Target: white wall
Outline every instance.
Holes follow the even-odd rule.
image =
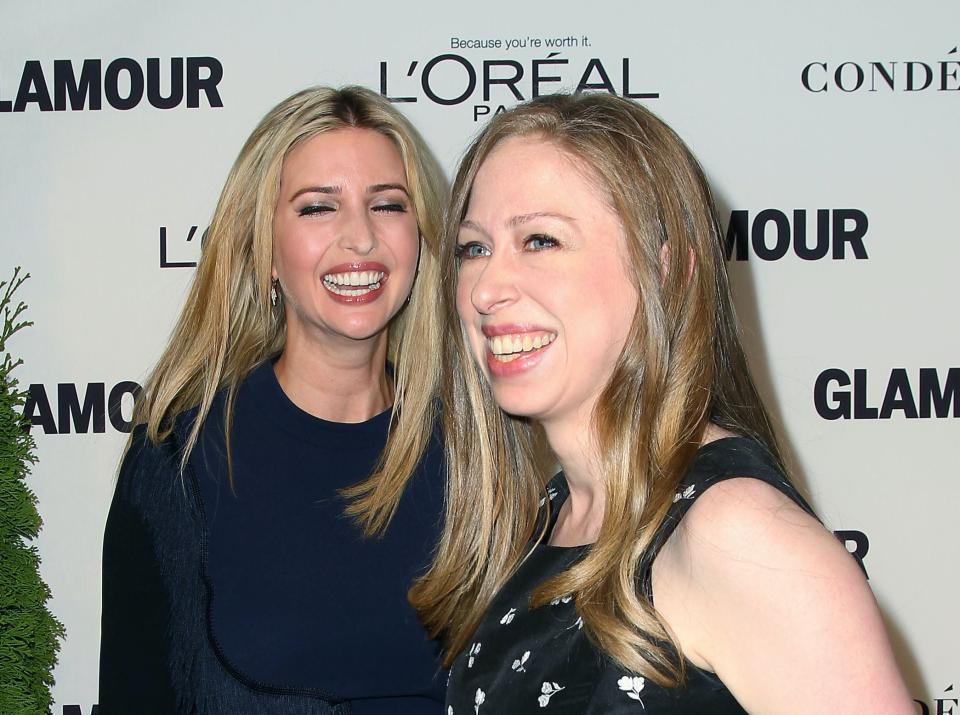
[[[592,83],[605,72],[617,92],[659,94],[643,101],[676,128],[700,157],[715,187],[725,224],[733,211],[745,212],[748,225],[767,208],[783,213],[795,232],[794,210],[806,216],[807,245],[816,245],[818,210],[850,210],[843,226],[856,237],[840,259],[802,260],[791,247],[777,260],[731,260],[737,299],[760,381],[795,455],[797,471],[829,526],[870,544],[864,562],[921,712],[951,712],[960,671],[956,646],[958,565],[960,362],[955,283],[960,257],[957,203],[960,5],[944,0],[912,3],[813,1],[798,5],[751,2],[626,3],[598,0],[587,5],[490,1],[482,5],[277,2],[273,11],[255,2],[144,4],[99,0],[87,4],[7,3],[0,13],[1,276],[20,264],[34,276],[21,290],[35,325],[11,345],[26,359],[20,381],[44,387],[57,432],[34,426],[40,460],[30,480],[46,524],[39,543],[54,611],[68,628],[56,676],[56,713],[90,713],[97,697],[100,540],[124,435],[106,418],[102,434],[58,419],[59,393],[95,396],[100,382],[106,397],[121,381],[142,381],[165,341],[194,270],[160,265],[160,234],[166,231],[167,263],[194,261],[222,182],[244,138],[270,106],[304,85],[359,83],[378,89],[384,72],[389,96],[416,98],[400,105],[420,128],[449,172],[487,112],[516,101],[506,86],[493,85],[489,102],[483,96],[484,62],[512,60],[524,71],[517,90],[529,99],[535,74],[561,80],[541,82],[540,93],[574,88],[593,59]],[[131,109],[115,109],[129,93],[130,72],[159,57],[163,94],[169,94],[171,58],[192,58],[223,71],[213,93],[200,93],[198,107],[154,108],[145,96]],[[56,111],[57,59],[80,75],[84,60],[99,60],[103,108]],[[826,419],[815,408],[815,385],[828,368],[865,381],[852,398],[862,406],[851,418]],[[909,418],[909,401],[923,411],[931,385],[947,393],[939,416]],[[827,409],[836,409],[851,391],[834,381],[823,391]],[[451,38],[502,41],[499,48],[452,47]],[[892,374],[888,418],[865,419],[865,408],[881,408]],[[454,98],[468,89],[471,70],[478,84],[461,102],[441,105],[429,97]],[[765,246],[777,246],[776,213],[768,213]],[[492,70],[496,78],[516,71],[503,63]],[[54,111],[45,111],[40,75]],[[122,398],[122,416],[130,415],[130,395]],[[525,47],[503,47],[510,38],[525,40]],[[892,75],[892,90],[872,62]],[[574,38],[556,49],[549,38]],[[866,257],[853,254],[858,239]]]

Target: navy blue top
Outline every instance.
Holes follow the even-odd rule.
[[[368,540],[343,512],[346,502],[337,491],[369,476],[383,448],[389,428],[390,410],[358,424],[326,422],[299,409],[283,393],[269,361],[255,369],[237,391],[231,437],[233,486],[228,478],[223,422],[223,395],[216,400],[185,470],[183,485],[176,477],[177,448],[164,461],[153,454],[157,449],[136,438],[124,463],[105,536],[103,638],[101,654],[101,707],[122,702],[119,691],[139,687],[136,708],[141,713],[149,703],[174,701],[156,712],[279,712],[432,715],[442,713],[445,679],[438,644],[429,640],[406,596],[414,579],[426,570],[442,527],[444,463],[439,438],[436,434],[407,487],[385,536]],[[134,595],[124,574],[140,579],[151,558],[163,587]],[[145,637],[168,652],[154,653],[144,668],[133,667]],[[147,480],[178,486],[158,494],[140,494]],[[186,522],[169,501],[192,501],[192,522]],[[190,414],[179,420],[173,437],[184,435],[192,420]],[[198,541],[195,566],[189,544]],[[136,534],[146,521],[148,535]],[[126,712],[117,705],[106,712]]]

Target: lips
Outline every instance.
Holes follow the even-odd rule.
[[[322,282],[330,297],[337,302],[345,304],[361,304],[371,302],[381,296],[383,286],[389,277],[389,271],[384,265],[374,262],[363,262],[337,265],[333,267],[323,274]]]

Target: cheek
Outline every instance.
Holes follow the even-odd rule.
[[[415,221],[411,217],[411,221],[396,226],[389,237],[389,243],[393,248],[393,252],[398,264],[396,268],[409,270],[412,274],[415,270],[418,262],[420,249],[420,240],[419,231]]]
[[[458,275],[455,298],[456,302],[456,309],[463,329],[463,333],[466,343],[475,359],[482,363],[485,340],[475,324],[476,312],[471,298],[474,282],[470,279],[469,270]]]
[[[457,279],[455,295],[456,309],[461,321],[465,324],[469,324],[474,311],[471,300],[471,295],[473,284],[469,276],[469,272],[465,270],[461,270],[457,275]]]
[[[315,263],[319,251],[318,240],[303,229],[297,231],[295,227],[281,223],[275,225],[272,255],[277,269],[289,271],[300,270]]]

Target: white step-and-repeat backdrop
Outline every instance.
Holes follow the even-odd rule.
[[[0,235],[3,278],[18,264],[33,275],[21,290],[35,325],[11,346],[27,360],[18,375],[32,390],[28,410],[40,457],[31,480],[46,524],[39,542],[52,609],[68,628],[55,685],[56,715],[89,715],[96,711],[102,531],[135,393],[163,346],[193,275],[203,233],[228,169],[247,134],[271,106],[300,87],[360,83],[392,97],[420,128],[449,173],[473,133],[498,110],[535,95],[561,90],[610,91],[646,103],[677,129],[700,157],[714,185],[727,233],[738,304],[760,384],[788,440],[798,475],[824,518],[862,562],[872,584],[920,713],[960,713],[958,506],[960,502],[960,350],[956,290],[960,253],[960,5],[953,0],[902,2],[732,2],[449,3],[259,2],[138,3],[97,0],[83,3],[4,3],[0,11]]]

